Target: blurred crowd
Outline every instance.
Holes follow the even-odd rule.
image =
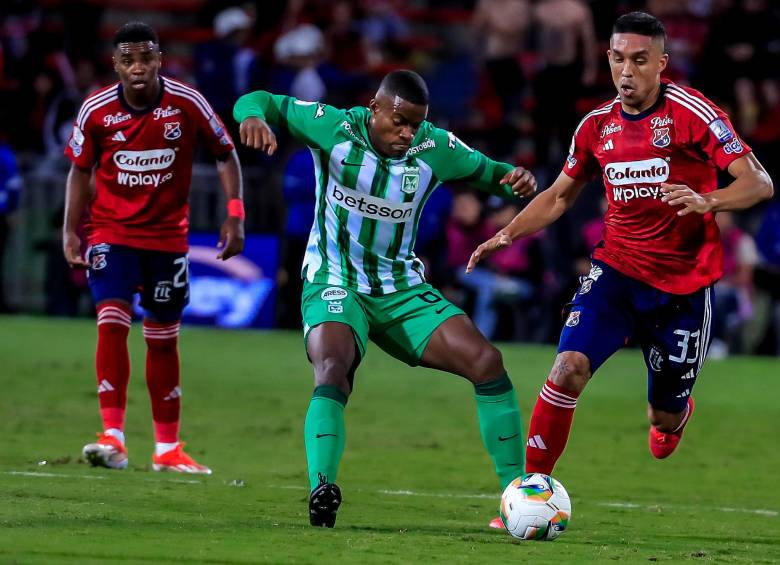
[[[343,107],[366,104],[386,71],[411,67],[425,76],[431,95],[430,119],[492,157],[532,168],[542,187],[556,176],[579,118],[614,94],[605,57],[612,22],[622,13],[642,8],[661,18],[668,30],[669,79],[698,88],[726,110],[776,180],[780,139],[780,6],[769,0],[292,0],[144,2],[142,11],[131,2],[4,0],[0,20],[0,245],[5,245],[10,218],[20,200],[21,181],[29,170],[67,170],[61,153],[79,104],[89,92],[113,80],[110,40],[114,30],[130,18],[153,24],[162,38],[163,72],[196,85],[235,132],[231,109],[238,95],[260,88]],[[554,342],[560,328],[559,309],[575,291],[579,276],[588,273],[588,254],[602,234],[603,189],[597,181],[586,190],[575,209],[546,231],[495,255],[472,275],[462,274],[472,248],[509,221],[524,204],[500,201],[455,184],[441,189],[428,204],[422,220],[416,252],[425,259],[430,280],[471,313],[483,333],[495,339]],[[713,354],[744,353],[777,354],[780,349],[780,202],[777,197],[769,204],[742,214],[718,214],[726,251],[726,273],[716,290],[718,314]],[[267,171],[269,182],[246,190],[279,192],[279,209],[272,214],[247,212],[249,231],[280,233],[284,249],[280,273],[279,326],[296,328],[300,326],[298,269],[313,215],[314,177],[308,153],[282,133],[280,151],[272,158],[241,150],[242,165]],[[59,298],[55,297],[47,307],[60,314]],[[285,222],[268,222],[261,218],[286,218]],[[0,308],[9,309],[0,291]]]

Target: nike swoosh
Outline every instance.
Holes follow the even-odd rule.
[[[354,166],[363,166],[363,164],[361,163],[355,163],[347,162],[346,159],[342,159],[341,161],[341,165]]]
[[[328,436],[337,437],[337,434],[316,434],[316,438],[320,438]]]
[[[449,305],[445,305],[445,306],[441,308],[436,310],[435,313],[438,314],[442,313]]]
[[[499,441],[506,441],[508,440],[516,437],[519,436],[519,432],[515,434],[507,437],[500,436],[498,437]]]

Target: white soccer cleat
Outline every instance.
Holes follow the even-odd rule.
[[[85,445],[82,451],[83,456],[91,465],[113,469],[125,469],[128,465],[128,457],[127,450],[123,444],[115,437],[104,433],[98,433],[98,438],[97,442]]]

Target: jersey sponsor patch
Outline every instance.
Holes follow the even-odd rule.
[[[713,134],[720,143],[725,143],[731,140],[734,136],[733,132],[729,128],[722,119],[717,119],[709,124],[709,128]]]
[[[660,183],[668,180],[670,167],[668,163],[662,158],[653,158],[648,160],[609,163],[604,166],[604,174],[609,182],[613,185],[633,185],[641,183]]]
[[[565,323],[566,327],[573,327],[579,324],[581,311],[571,311]]]
[[[329,287],[322,291],[320,298],[325,301],[334,301],[346,299],[349,293],[343,288],[339,287]]]
[[[328,199],[332,205],[337,205],[349,211],[370,219],[394,223],[402,223],[412,219],[414,203],[395,203],[350,189],[335,183],[327,194]]]
[[[744,149],[739,139],[735,137],[732,141],[724,145],[723,149],[725,153],[730,154],[736,154],[741,153]]]
[[[118,168],[125,171],[142,172],[165,169],[171,166],[175,160],[176,156],[175,149],[167,148],[142,151],[135,151],[125,150],[116,152],[113,157],[114,162]]]
[[[70,138],[69,145],[74,156],[78,157],[82,154],[83,150],[83,145],[78,144],[74,138]]]
[[[85,139],[84,135],[82,131],[77,125],[73,127],[72,137],[73,141],[78,145],[83,145]]]

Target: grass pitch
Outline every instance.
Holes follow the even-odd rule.
[[[645,379],[641,356],[635,351],[622,352],[608,362],[581,397],[569,446],[555,472],[572,496],[573,516],[568,533],[554,543],[518,542],[485,526],[497,513],[499,493],[496,480],[480,440],[471,385],[457,377],[403,365],[371,346],[346,411],[347,445],[338,480],[345,497],[334,531],[308,527],[303,421],[311,390],[311,374],[298,333],[229,332],[185,327],[181,340],[184,385],[183,436],[192,455],[215,470],[210,478],[151,472],[152,429],[143,375],[144,344],[137,324],[131,334],[133,368],[126,429],[131,465],[125,472],[90,468],[79,460],[80,450],[99,428],[93,364],[95,335],[94,322],[0,317],[0,563],[176,562],[211,563],[428,563],[544,563],[665,562],[772,563],[780,561],[780,453],[780,360],[743,358],[707,363],[696,388],[697,410],[678,453],[664,462],[652,459],[646,446]],[[554,356],[553,348],[503,345],[502,350],[523,410],[524,425]]]

